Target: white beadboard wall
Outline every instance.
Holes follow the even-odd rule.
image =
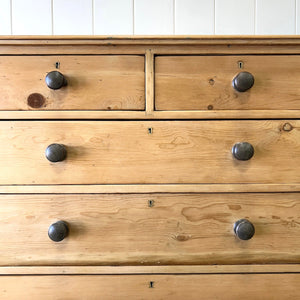
[[[0,35],[134,35],[232,35],[289,35],[300,34],[300,0],[0,0]]]

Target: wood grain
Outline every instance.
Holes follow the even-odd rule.
[[[0,54],[63,54],[120,54],[125,52],[127,54],[144,54],[149,47],[156,53],[163,54],[225,54],[247,54],[252,53],[271,54],[291,54],[300,53],[299,46],[300,42],[299,36],[218,36],[164,36],[160,37],[154,36],[91,36],[87,37],[73,36],[1,36],[0,49]]]
[[[291,89],[290,84],[297,81],[297,75],[294,60],[300,52],[298,36],[281,37],[277,36],[230,36],[226,37],[218,36],[171,36],[157,37],[151,36],[137,37],[128,36],[116,37],[93,36],[89,37],[71,36],[42,36],[38,37],[26,36],[1,36],[0,41],[0,52],[2,56],[0,66],[3,74],[0,78],[2,98],[0,108],[0,119],[33,119],[37,118],[54,119],[61,118],[72,119],[76,118],[97,119],[190,119],[201,118],[205,119],[218,118],[297,118],[299,114],[296,83]],[[179,100],[183,106],[188,105],[192,111],[164,111],[152,112],[153,106],[153,65],[151,61],[154,56],[165,54],[170,55],[209,55],[214,55],[212,60],[219,59],[215,55],[227,55],[228,60],[233,54],[237,58],[242,54],[255,60],[255,68],[267,70],[263,75],[267,74],[266,80],[270,83],[269,73],[275,74],[280,82],[273,81],[267,87],[276,96],[273,100],[271,106],[265,105],[268,100],[259,101],[259,97],[263,97],[262,89],[253,97],[259,108],[255,109],[251,108],[253,101],[248,102],[247,97],[243,94],[242,102],[233,108],[221,108],[229,101],[226,96],[232,96],[229,91],[226,95],[225,104],[222,98],[224,95],[222,87],[219,89],[221,98],[213,102],[205,99],[197,111],[198,99],[194,106],[186,101]],[[54,67],[56,61],[61,61],[61,68],[69,78],[69,86],[59,91],[51,91],[45,87],[44,78],[47,72]],[[32,108],[27,105],[27,97],[32,93],[40,93],[46,98],[45,104],[39,108]],[[286,107],[282,110],[272,106],[281,105],[277,95],[283,99],[282,104],[286,101],[285,93],[291,96],[292,108]],[[132,114],[124,114],[124,110],[145,110],[145,76],[148,83],[147,90],[147,112],[132,111]],[[229,78],[231,82],[233,74],[226,78],[218,78],[211,90],[216,90]],[[281,69],[287,70],[287,76],[273,71],[279,63]],[[275,63],[265,64],[264,59],[268,53],[271,60],[274,55]],[[289,62],[279,62],[285,53]],[[264,54],[260,58],[264,64],[256,61],[257,54]],[[144,75],[144,61],[149,68]],[[207,106],[211,107],[216,111],[207,110]],[[274,89],[273,83],[280,86]],[[260,83],[256,81],[255,88]],[[102,81],[99,85],[99,76]],[[114,70],[110,72],[112,65]],[[236,109],[235,113],[230,109]],[[246,54],[256,54],[251,56]]]
[[[269,263],[298,263],[300,258],[300,239],[298,238],[300,230],[300,193],[257,194],[250,194],[165,194],[89,195],[85,194],[55,195],[1,195],[0,200],[0,215],[2,230],[0,238],[0,266],[17,266],[92,265],[187,265]],[[238,240],[233,233],[233,224],[241,218],[247,218],[254,224],[256,231],[255,236],[249,241]],[[60,243],[51,242],[47,234],[49,225],[59,220],[65,221],[69,227],[69,236]],[[148,200],[153,200],[150,208]]]
[[[119,193],[123,194],[134,193],[207,193],[211,192],[215,193],[220,192],[224,193],[262,192],[300,192],[300,184],[249,184],[242,183],[238,184],[103,184],[99,185],[85,184],[86,185],[78,184],[74,185],[74,184],[65,185],[60,184],[50,185],[0,185],[0,194],[45,193],[43,194],[52,193],[57,194],[60,193],[64,194],[75,193],[101,193],[110,194]]]
[[[1,164],[0,181],[0,299],[255,299],[300,299],[299,278],[300,241],[298,237],[300,228],[300,176],[296,170],[299,163],[299,120],[300,107],[297,69],[299,65],[300,36],[280,37],[276,36],[228,37],[213,36],[127,37],[30,36],[8,37],[0,36],[0,120],[0,160]],[[250,71],[255,77],[255,85],[248,93],[235,93],[231,86],[231,80],[239,71]],[[50,91],[43,82],[47,72],[55,70],[55,62],[60,62],[59,70],[67,77],[68,86],[58,91]],[[250,241],[239,241],[233,234],[233,222],[245,217],[255,225],[256,233]],[[242,141],[253,143],[255,156],[248,162],[235,161],[230,153],[233,143]],[[45,148],[52,143],[63,143],[68,149],[67,161],[52,165],[45,158]],[[48,226],[59,220],[67,222],[70,230],[67,238],[58,244],[48,238]],[[28,95],[40,93],[46,101],[39,107],[28,106]],[[251,121],[190,121],[190,119],[255,119]],[[71,119],[94,119],[98,121],[75,121]],[[39,119],[61,119],[61,121],[39,121]],[[243,69],[238,68],[238,61],[243,61]],[[30,121],[11,121],[24,118]]]
[[[58,43],[54,41],[45,46],[46,41],[39,41],[36,43],[22,43],[22,41],[17,41],[17,43],[10,41],[6,44],[0,46],[0,55],[66,55],[121,55],[125,53],[127,55],[145,55],[146,50],[149,49],[149,44],[154,55],[230,55],[234,54],[239,55],[274,54],[281,54],[291,55],[300,54],[299,41],[285,45],[283,41],[273,44],[267,41],[259,43],[250,43],[246,40],[242,43],[231,43],[225,40],[221,44],[211,42],[207,43],[195,42],[188,45],[184,40],[179,43],[169,41],[160,43],[138,42],[134,44],[124,42],[116,44],[105,41],[105,43],[97,42],[86,44],[82,41],[79,43],[74,42],[66,43]]]
[[[151,50],[151,49],[147,50],[146,51],[145,67],[146,81],[146,115],[152,115],[154,110],[154,56]]]
[[[300,56],[265,56],[245,56],[156,56],[155,61],[155,106],[157,110],[250,110],[268,109],[272,110],[289,109],[300,109],[300,91],[298,83],[300,76],[297,71],[300,66]],[[232,79],[240,72],[248,71],[254,76],[255,80],[254,86],[249,90],[243,93],[235,91],[232,85]],[[239,62],[242,62],[243,68],[239,68]]]
[[[0,103],[0,110],[143,110],[145,107],[145,92],[144,57],[140,56],[131,56],[127,55],[119,56],[115,55],[109,56],[55,56],[1,56],[0,63],[1,72],[0,81],[1,90]],[[45,77],[47,73],[55,70],[61,72],[67,79],[68,85],[58,90],[52,90],[47,87],[45,81]],[[40,107],[34,108],[28,104],[27,98],[30,94],[41,94],[45,99],[44,104]],[[59,69],[56,69],[56,62],[60,63]]]
[[[278,274],[279,273],[300,273],[300,264],[248,264],[246,265],[185,265],[143,266],[65,266],[0,266],[0,275],[78,275],[114,275],[163,274],[234,274],[251,273],[255,274],[272,273]]]
[[[233,300],[238,299],[259,299],[263,300],[268,299],[277,300],[290,299],[299,299],[300,295],[299,282],[300,278],[300,274],[232,274],[228,275],[143,275],[135,276],[110,275],[97,276],[93,275],[77,276],[0,276],[0,293],[1,299],[28,299],[32,300],[39,299],[101,299],[155,299],[159,300],[170,299],[188,299],[192,300],[223,299]],[[152,281],[152,288],[149,286]],[[16,289],[16,282],[18,286]]]
[[[300,184],[300,173],[295,170],[300,161],[299,139],[300,141],[300,120],[279,121],[130,121],[126,122],[118,121],[3,121],[0,125],[0,142],[3,146],[0,150],[1,166],[0,185],[21,184],[153,184],[193,184],[197,183],[230,184],[258,183],[263,184]],[[248,161],[239,161],[233,158],[231,151],[234,144],[245,140],[252,144],[255,150],[254,157]],[[59,163],[50,163],[45,157],[45,149],[52,143],[65,144],[68,154],[67,159]],[[148,134],[151,127],[153,134]]]
[[[125,120],[167,120],[174,119],[178,120],[213,119],[285,119],[289,118],[296,119],[300,116],[300,110],[223,110],[215,111],[211,110],[201,111],[197,110],[189,111],[153,111],[152,104],[146,113],[146,111],[112,111],[104,110],[106,111],[94,110],[80,110],[72,111],[68,110],[52,111],[42,110],[14,111],[0,111],[0,119],[4,120],[17,119],[27,120],[48,119],[53,119],[57,120],[59,118],[68,120],[81,119],[94,120],[92,119],[100,120],[118,119]]]

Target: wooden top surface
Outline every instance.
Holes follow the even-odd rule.
[[[271,43],[282,44],[300,44],[300,35],[158,35],[148,35],[142,36],[136,35],[122,36],[104,35],[106,36],[91,35],[93,36],[87,35],[32,35],[2,35],[0,38],[1,44],[10,43],[17,43],[21,41],[25,44],[29,44],[32,42],[41,44],[42,43],[49,43],[51,44],[56,41],[62,42],[63,40],[66,45],[75,42],[82,44],[86,44],[86,42],[96,43],[119,44],[139,44],[144,43],[149,44],[153,43],[166,44],[178,44],[182,43],[189,44],[221,43],[219,44],[225,43],[246,44],[244,43],[257,44]]]
[[[229,39],[233,39],[237,40],[242,39],[256,40],[273,39],[300,39],[300,35],[0,35],[0,40],[6,39],[10,39],[12,40],[17,39],[26,40],[30,39],[41,40],[51,39],[49,40],[57,39],[64,40],[68,39],[69,40],[74,39],[81,40],[86,39],[95,40],[100,39],[104,40],[107,39],[130,40],[137,40],[146,39],[150,40],[153,39],[157,40],[166,39],[171,40],[190,39],[215,40],[220,39],[224,40]]]

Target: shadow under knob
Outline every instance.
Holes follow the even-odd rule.
[[[63,221],[58,221],[58,222],[51,224],[48,230],[48,235],[51,240],[55,242],[59,242],[66,238],[68,234],[68,228],[67,224]]]
[[[253,224],[249,221],[246,219],[241,219],[234,223],[234,232],[237,237],[242,240],[248,240],[252,238],[254,236],[255,232],[255,228]]]
[[[64,145],[55,143],[50,145],[46,148],[45,154],[46,158],[51,162],[59,162],[65,160],[67,155],[67,151]]]
[[[47,86],[51,89],[56,90],[62,88],[62,87],[67,85],[67,81],[64,75],[61,73],[57,71],[52,71],[47,74],[45,79]]]
[[[247,72],[241,72],[233,79],[232,84],[235,90],[236,90],[239,92],[244,92],[250,89],[254,84],[254,77],[251,73]]]
[[[252,158],[254,154],[254,149],[252,145],[250,143],[246,142],[239,142],[234,145],[232,149],[232,153],[235,158],[239,160],[248,160]]]

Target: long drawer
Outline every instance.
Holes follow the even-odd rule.
[[[300,120],[274,120],[271,121],[85,121],[1,121],[0,126],[0,161],[1,165],[0,184],[10,185],[15,184],[115,184],[174,183],[178,184],[191,183],[218,183],[222,184],[243,183],[300,183],[300,172],[295,171],[300,162]],[[45,155],[46,148],[50,157],[50,162]],[[53,162],[53,157],[63,161]]]
[[[134,265],[227,264],[270,263],[298,263],[300,258],[300,193],[268,193],[264,194],[252,193],[230,194],[122,194],[70,194],[60,195],[46,194],[0,195],[0,206],[1,231],[0,240],[0,266],[24,265]],[[234,232],[234,224],[244,218],[255,228],[254,237],[248,236],[248,240],[242,240],[239,231]],[[64,233],[54,225],[63,222],[68,230]],[[56,235],[61,237],[59,242],[52,240]]]
[[[1,56],[0,61],[0,67],[1,71],[0,80],[0,110],[143,110],[145,106],[145,88],[144,57],[135,55],[85,55],[81,56]],[[61,76],[64,76],[66,82],[63,81]],[[58,77],[57,72],[61,73]]]
[[[72,276],[68,275],[54,276],[0,276],[0,293],[1,299],[30,299],[34,300],[45,299],[86,299],[90,300],[95,299],[154,299],[158,300],[171,299],[179,300],[184,299],[194,300],[205,299],[223,299],[225,300],[246,299],[250,300],[255,299],[263,300],[268,299],[276,300],[291,299],[299,299],[300,295],[299,287],[300,274],[227,274],[221,275],[215,274],[203,275],[93,275],[78,275]]]
[[[300,78],[299,69],[300,63],[300,59],[299,55],[256,55],[202,56],[189,55],[191,56],[157,56],[155,59],[155,106],[157,110],[277,110],[300,109],[300,90],[298,82]],[[250,82],[254,78],[254,83],[252,88]],[[233,87],[238,87],[238,91]]]

